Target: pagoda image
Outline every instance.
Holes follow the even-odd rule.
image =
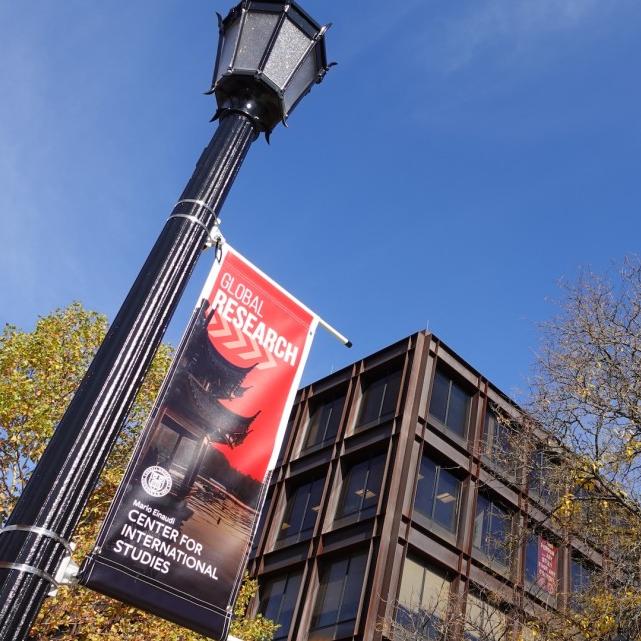
[[[195,481],[204,458],[213,444],[223,445],[234,448],[242,444],[251,432],[251,426],[260,412],[250,416],[242,416],[225,407],[221,401],[231,401],[242,397],[249,388],[243,386],[243,382],[256,364],[245,367],[235,365],[224,357],[214,346],[208,335],[208,327],[216,309],[209,310],[208,302],[204,299],[189,328],[187,337],[177,354],[174,371],[156,419],[156,427],[144,457],[148,465],[160,465],[170,472],[177,493],[182,494],[189,492]]]

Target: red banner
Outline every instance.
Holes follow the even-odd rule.
[[[303,368],[318,321],[317,317],[227,245],[220,261],[212,270],[158,399],[100,533],[94,549],[82,569],[81,580],[87,586],[214,638],[225,638],[263,500],[267,473],[275,463]]]
[[[557,576],[558,554],[558,548],[546,540],[542,536],[539,537],[538,560],[537,583],[542,589],[551,594],[555,594],[557,589]]]
[[[208,326],[209,338],[219,353],[232,363],[240,367],[253,366],[242,383],[249,390],[238,398],[223,402],[227,408],[239,415],[255,416],[250,432],[240,447],[217,446],[231,464],[239,470],[257,480],[263,480],[273,454],[278,452],[286,422],[307,353],[316,325],[315,316],[228,246],[220,266],[208,283],[204,292],[215,312]]]

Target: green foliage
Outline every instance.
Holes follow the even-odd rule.
[[[38,320],[33,332],[25,332],[7,324],[0,335],[0,523],[7,518],[91,361],[107,330],[108,324],[104,316],[84,309],[81,304],[75,303]],[[60,588],[57,597],[47,598],[30,637],[39,641],[205,641],[202,636],[84,588]],[[125,426],[85,510],[74,539],[78,547],[75,560],[79,562],[91,549],[112,497],[123,474],[134,443],[147,418],[172,358],[172,349],[164,344],[158,351],[130,413]],[[254,620],[243,620],[236,623],[244,641],[266,641],[272,638],[273,624],[260,617]],[[256,590],[255,583],[244,585],[237,610],[244,617],[247,606]]]
[[[231,627],[231,634],[245,641],[271,641],[279,625],[264,617],[260,614],[253,618],[248,618],[246,615],[250,604],[257,592],[258,586],[257,581],[250,579],[248,575],[245,575],[243,583],[235,605],[234,613],[235,617]]]

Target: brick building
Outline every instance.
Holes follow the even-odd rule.
[[[447,636],[470,639],[527,639],[533,637],[526,623],[547,608],[564,608],[570,595],[586,582],[591,564],[600,562],[592,551],[562,544],[560,534],[547,529],[544,468],[535,465],[526,475],[500,457],[509,446],[504,423],[496,421],[496,408],[517,419],[519,410],[505,395],[432,334],[421,331],[299,391],[277,468],[273,476],[249,567],[261,585],[256,608],[281,624],[276,640],[327,640],[436,639],[446,620],[452,622]],[[514,536],[534,523],[527,537]]]

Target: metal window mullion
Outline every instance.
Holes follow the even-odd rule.
[[[383,389],[381,397],[377,414],[377,418],[380,419],[382,415],[382,412],[386,394],[388,385],[387,379],[383,385]]]
[[[363,494],[361,498],[361,503],[359,511],[359,516],[364,508],[364,504],[368,490],[369,479],[371,472],[371,460],[372,459],[368,460],[368,465],[364,483]]]
[[[449,378],[448,387],[448,391],[446,407],[445,420],[445,425],[449,427],[449,423],[448,423],[450,407],[451,393],[453,381]]]
[[[313,483],[307,485],[308,489],[306,497],[305,506],[299,529],[297,533],[298,536],[302,532],[305,519],[309,505],[311,495],[311,491]]]
[[[329,415],[324,427],[323,434],[321,441],[318,442],[322,443],[326,441],[328,428],[331,421],[332,414],[334,409],[332,404],[330,404]]]
[[[289,583],[290,575],[291,574],[287,574],[286,577],[284,589],[282,593],[281,592],[281,597],[277,613],[276,622],[279,620],[282,613],[283,603],[287,594],[287,588]]]
[[[441,466],[439,465],[435,465],[434,483],[431,501],[431,505],[430,518],[435,521],[435,516],[436,498],[438,490],[438,485],[440,480],[440,476]]]
[[[346,568],[342,584],[340,597],[339,599],[336,618],[334,624],[335,627],[341,622],[340,615],[342,608],[346,586],[349,574],[349,570],[351,562],[351,555],[347,561]]]

